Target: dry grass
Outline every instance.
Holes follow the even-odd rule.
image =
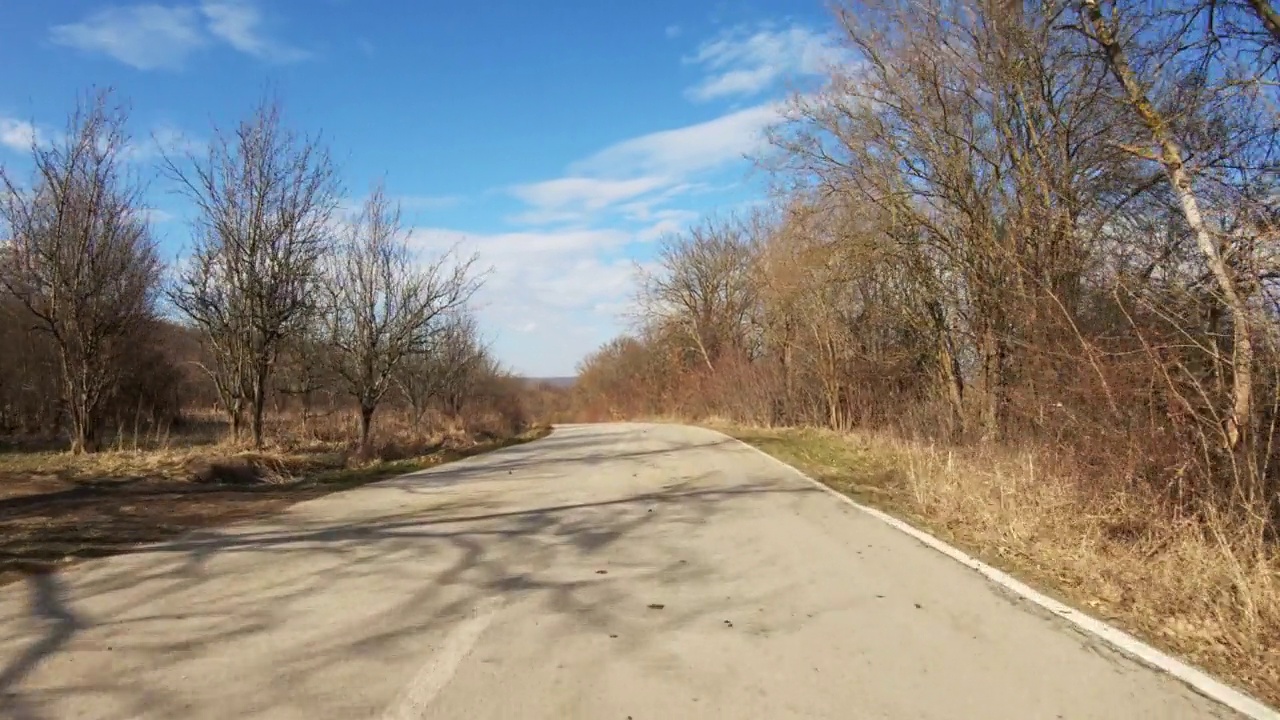
[[[471,432],[472,421],[437,422],[428,433],[420,430],[426,425],[389,418],[371,457],[363,459],[351,451],[347,432],[327,438],[319,430],[289,433],[283,423],[276,441],[260,452],[210,440],[203,435],[169,438],[164,445],[150,449],[111,450],[81,457],[54,451],[10,451],[0,453],[0,584],[26,572],[42,572],[77,559],[128,552],[141,544],[171,539],[191,529],[252,518],[279,511],[296,502],[540,437],[548,431],[544,426],[523,432]]]
[[[1154,500],[1126,491],[1100,495],[1095,484],[1073,474],[1068,463],[1054,462],[1034,453],[988,448],[962,451],[941,449],[872,434],[843,435],[819,430],[766,430],[716,426],[807,472],[811,476],[866,503],[885,509],[1052,594],[1186,659],[1276,705],[1280,705],[1280,556],[1222,519],[1179,519]]]

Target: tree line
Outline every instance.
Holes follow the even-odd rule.
[[[108,90],[83,96],[61,132],[32,138],[30,179],[0,167],[0,284],[4,290],[0,303],[0,433],[65,434],[74,453],[94,451],[114,426],[170,427],[193,407],[216,408],[225,418],[231,438],[263,447],[269,408],[293,407],[306,426],[318,398],[352,410],[359,450],[368,452],[377,410],[390,402],[411,412],[418,422],[431,407],[458,416],[475,400],[501,410],[513,424],[522,423],[510,380],[486,350],[467,304],[482,281],[474,260],[453,249],[427,259],[415,252],[395,202],[379,182],[356,213],[342,212],[344,185],[322,139],[289,129],[278,103],[269,97],[230,130],[215,129],[213,141],[192,151],[162,151],[156,174],[186,199],[193,211],[190,246],[174,265],[163,262],[144,195],[149,182],[128,129],[128,109]]]
[[[773,424],[886,429],[953,443],[1002,442],[1052,447],[1082,466],[1097,489],[1142,488],[1172,513],[1228,512],[1258,536],[1270,537],[1280,523],[1280,452],[1275,431],[1280,405],[1280,246],[1276,235],[1280,13],[1257,0],[1013,0],[859,0],[837,8],[834,26],[844,52],[818,91],[795,94],[760,160],[774,181],[769,209],[715,218],[664,240],[655,271],[642,277],[635,330],[603,347],[581,365],[577,403],[594,418],[673,413]]]

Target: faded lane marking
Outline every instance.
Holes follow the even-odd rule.
[[[468,617],[456,625],[445,638],[438,649],[381,715],[382,720],[421,720],[426,709],[439,693],[448,685],[461,663],[469,654],[476,643],[495,617],[501,605],[499,598],[489,598],[481,601]]]

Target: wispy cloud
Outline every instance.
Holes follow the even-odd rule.
[[[765,130],[783,119],[781,103],[765,103],[724,115],[702,123],[652,133],[623,141],[602,150],[570,166],[570,171],[589,175],[658,176],[672,178],[684,178],[699,172],[719,168],[762,150],[766,143]]]
[[[617,333],[622,315],[632,306],[637,260],[653,252],[640,249],[663,235],[682,231],[700,215],[684,204],[695,194],[727,189],[723,181],[744,159],[767,148],[766,129],[784,119],[782,102],[765,102],[701,122],[628,138],[568,165],[562,176],[505,188],[508,195],[521,203],[523,211],[507,218],[522,228],[516,232],[477,234],[444,228],[423,228],[413,231],[414,245],[433,253],[454,246],[479,255],[481,266],[492,269],[478,300],[484,326],[499,330],[500,354],[517,359],[517,371],[543,375],[568,373],[577,361]],[[506,342],[510,351],[500,352]]]
[[[200,7],[208,22],[209,32],[240,52],[262,59],[278,62],[294,62],[310,57],[308,52],[268,37],[264,34],[262,14],[257,6],[247,0],[205,0]]]
[[[197,49],[207,44],[208,40],[200,28],[200,15],[194,7],[168,7],[152,4],[124,7],[109,7],[93,13],[80,22],[56,26],[51,29],[51,38],[54,43],[86,51],[105,54],[133,67],[144,70],[180,68],[187,57]]]
[[[634,260],[640,246],[685,228],[699,216],[691,209],[671,205],[713,187],[697,177],[723,171],[764,145],[764,128],[780,119],[780,106],[769,104],[734,113],[702,123],[644,135],[619,142],[570,165],[565,176],[508,189],[527,209],[509,220],[539,230],[474,236],[438,230],[425,233],[436,242],[459,241],[494,260],[495,273],[485,296],[495,310],[491,315],[548,328],[571,322],[599,324],[603,336],[586,338],[590,343],[573,349],[576,359],[617,330],[618,311],[628,307],[634,291]],[[546,352],[561,359],[561,347],[549,347]],[[568,371],[563,358],[558,369]]]
[[[700,216],[697,212],[679,209],[663,209],[651,213],[648,220],[649,224],[637,233],[637,239],[643,241],[652,241],[667,235],[677,233],[685,229]]]
[[[660,192],[648,195],[639,199],[621,204],[617,208],[629,220],[645,222],[661,219],[674,212],[687,212],[661,209],[661,206],[678,197],[703,193],[714,188],[710,184],[695,182],[681,182],[665,188]]]
[[[143,211],[145,217],[150,224],[155,224],[168,223],[177,219],[177,216],[168,211],[156,208],[147,208]]]
[[[478,234],[443,228],[423,228],[412,231],[413,244],[431,255],[457,245],[464,253],[477,252],[480,266],[491,270],[477,299],[484,326],[500,332],[495,341],[501,355],[515,359],[516,370],[535,375],[558,375],[571,372],[576,362],[615,334],[634,299],[636,260],[645,255],[639,248],[666,234],[681,231],[699,216],[691,209],[671,206],[679,200],[715,188],[696,176],[724,170],[764,145],[764,128],[781,118],[779,105],[768,104],[729,114],[706,122],[645,135],[619,142],[569,166],[565,176],[506,189],[526,210],[510,220],[533,229],[502,233]]]
[[[776,30],[770,23],[753,28],[739,26],[726,31],[715,38],[701,44],[693,56],[685,58],[686,63],[701,66],[707,74],[700,82],[686,91],[686,96],[696,102],[729,97],[749,97],[773,88],[784,79],[822,74],[829,66],[842,58],[842,52],[829,36],[799,25]]]
[[[101,9],[74,23],[55,26],[50,30],[50,38],[55,44],[106,55],[140,70],[180,70],[192,54],[209,46],[221,44],[260,59],[281,62],[291,62],[308,58],[307,52],[270,38],[263,30],[264,21],[259,7],[250,0],[207,0],[199,5],[163,5],[151,3]]]
[[[675,24],[667,26],[664,31],[665,36],[670,39],[678,38],[682,33],[682,26]]]
[[[652,133],[619,142],[570,165],[564,177],[515,187],[511,192],[529,208],[513,221],[538,226],[540,230],[477,236],[438,230],[423,233],[439,245],[453,240],[477,251],[495,269],[483,293],[482,317],[487,327],[504,329],[497,341],[508,357],[519,358],[517,369],[536,375],[568,374],[579,360],[617,334],[634,302],[637,258],[648,254],[640,248],[665,235],[682,231],[700,215],[692,209],[675,205],[698,193],[726,189],[709,183],[747,156],[765,148],[765,128],[782,119],[780,105],[769,103],[689,126]]]
[[[511,189],[513,195],[530,206],[530,210],[513,219],[518,223],[541,224],[581,220],[620,202],[654,191],[670,183],[665,177],[640,177],[628,179],[613,179],[589,177],[564,177],[557,179],[517,186]]]

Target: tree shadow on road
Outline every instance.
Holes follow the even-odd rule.
[[[105,557],[130,552],[142,544],[168,541],[194,529],[250,520],[281,512],[293,504],[386,479],[413,470],[465,458],[529,439],[525,436],[480,444],[470,448],[438,448],[427,455],[395,461],[350,467],[312,458],[296,470],[298,477],[277,483],[258,480],[227,482],[228,472],[212,473],[213,477],[169,477],[162,473],[148,475],[108,474],[61,485],[57,490],[0,497],[0,585],[28,573],[45,574],[74,560]],[[202,464],[217,466],[217,460]]]
[[[288,713],[335,714],[304,689],[340,673],[351,659],[398,669],[404,656],[422,656],[424,640],[495,597],[506,607],[531,602],[566,633],[597,632],[618,638],[618,652],[640,652],[654,636],[702,622],[720,623],[727,612],[767,603],[784,588],[763,587],[748,597],[716,597],[714,602],[679,602],[724,581],[715,557],[699,556],[687,540],[691,534],[710,532],[727,518],[745,518],[767,504],[818,491],[764,480],[703,476],[601,499],[533,504],[512,503],[502,493],[472,497],[443,491],[458,484],[512,473],[511,482],[533,487],[569,470],[620,458],[606,444],[607,433],[579,432],[509,449],[475,463],[465,462],[379,485],[413,500],[402,514],[344,521],[288,516],[276,523],[202,531],[132,556],[78,568],[66,576],[38,575],[27,578],[28,602],[16,603],[16,585],[0,598],[0,627],[24,629],[19,635],[0,642],[0,701],[23,719],[56,718],[55,704],[74,701],[103,717],[191,716],[191,703],[218,696],[218,689],[175,688],[163,681],[211,656],[243,657],[246,667],[237,669],[270,685],[248,704],[247,697],[223,697],[223,715]],[[716,438],[695,445],[655,443],[658,448],[621,455],[675,464],[692,453],[733,441]],[[340,590],[353,598],[339,610],[323,604]],[[268,639],[274,644],[259,657],[247,653]],[[40,672],[56,661],[60,671]]]

